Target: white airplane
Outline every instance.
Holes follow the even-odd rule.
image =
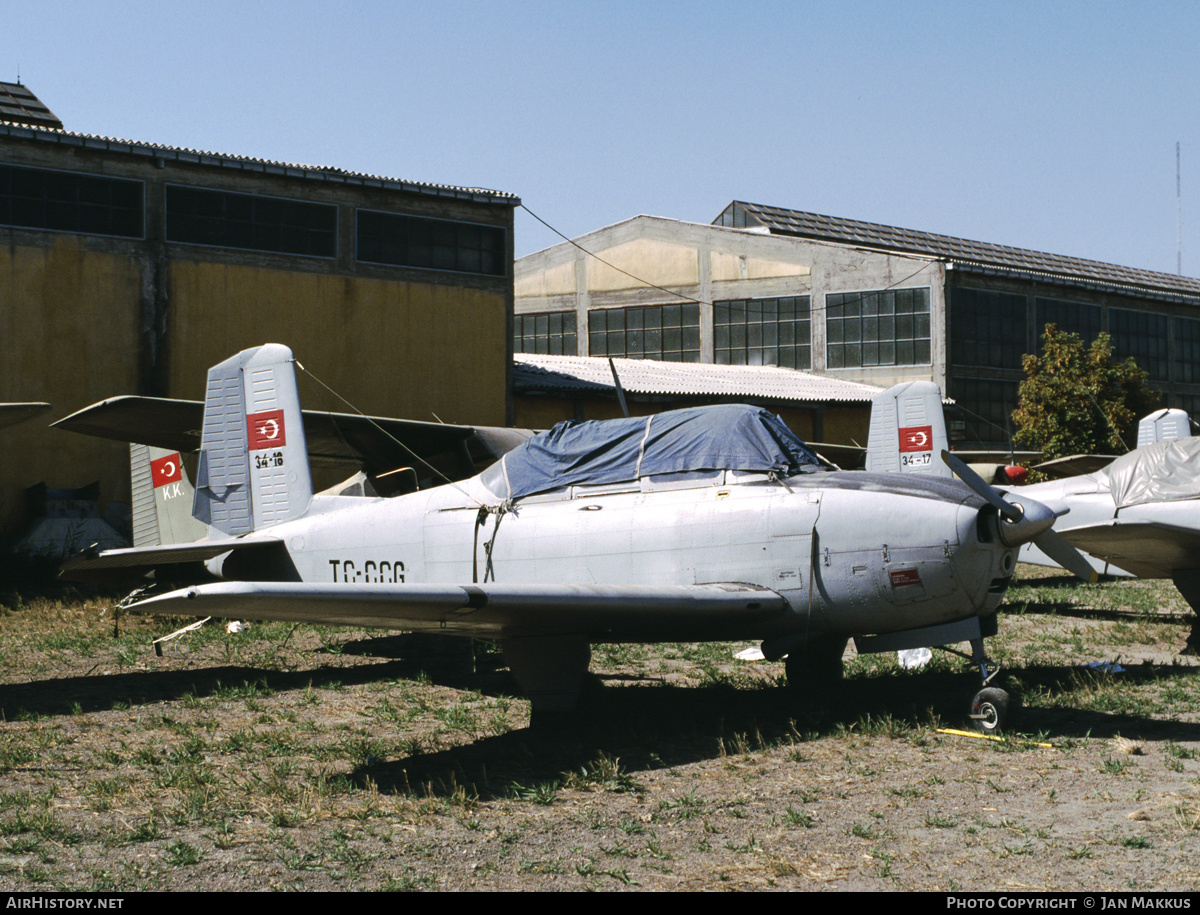
[[[1020,487],[1019,492],[1059,511],[1069,510],[1069,516],[1057,528],[1058,533],[1085,555],[1097,572],[1108,575],[1171,579],[1192,609],[1200,613],[1200,437],[1190,436],[1187,416],[1180,410],[1161,411],[1148,415],[1140,424],[1139,441],[1146,443],[1093,473]],[[1030,542],[1021,548],[1020,560],[1043,565],[1059,565]],[[1195,620],[1187,645],[1200,650],[1200,620]]]
[[[513,675],[530,698],[535,719],[576,704],[593,643],[757,639],[771,661],[786,657],[787,676],[802,689],[821,691],[840,674],[844,644],[852,636],[860,653],[969,642],[984,685],[972,702],[971,718],[986,731],[1004,726],[1008,694],[990,685],[998,670],[983,651],[1022,543],[1054,541],[1052,511],[1019,495],[1005,501],[964,467],[959,469],[986,498],[956,480],[910,475],[831,471],[776,418],[754,407],[723,405],[606,422],[564,423],[515,447],[478,476],[388,498],[313,493],[291,350],[272,343],[245,351],[210,369],[193,515],[207,527],[207,540],[81,554],[64,566],[64,577],[105,579],[152,574],[156,583],[131,608],[164,613],[427,631],[498,639]]]

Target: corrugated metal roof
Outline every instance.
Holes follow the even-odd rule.
[[[520,199],[515,195],[495,190],[424,183],[348,171],[334,167],[291,163],[104,137],[5,121],[0,117],[0,137],[10,137],[80,148],[101,150],[145,158],[153,158],[199,165],[348,185],[353,185],[514,206],[520,205]]]
[[[62,122],[26,87],[19,83],[0,82],[0,121],[9,121],[57,129],[63,128]]]
[[[1040,277],[1080,280],[1117,289],[1144,290],[1191,299],[1200,297],[1200,279],[1179,276],[1072,257],[833,217],[738,201],[730,205],[740,207],[773,234],[789,235],[941,258],[963,268],[1022,273]]]
[[[722,365],[614,358],[623,390],[631,394],[763,398],[808,403],[845,402],[868,403],[882,388],[812,373],[770,366]],[[612,392],[615,388],[607,358],[550,355],[518,354],[514,357],[514,386],[518,393],[541,392]]]

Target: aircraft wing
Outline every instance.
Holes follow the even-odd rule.
[[[427,470],[416,461],[414,454],[438,467],[454,480],[474,475],[532,434],[529,430],[445,424],[351,414],[303,410],[304,424],[310,459],[316,465],[351,465],[365,469],[372,476],[406,466],[416,466],[418,475],[424,477]],[[204,410],[203,401],[136,396],[109,398],[57,421],[54,426],[78,433],[170,449],[186,454],[199,450]]]
[[[1200,529],[1153,522],[1118,522],[1061,530],[1060,534],[1078,549],[1107,561],[1141,578],[1172,578],[1175,571],[1200,567]]]
[[[185,588],[139,601],[129,609],[154,613],[297,622],[496,637],[583,635],[594,641],[687,640],[750,637],[761,624],[787,612],[787,601],[773,590],[749,584],[729,583],[683,586],[469,584],[404,584],[392,586],[277,582],[222,582]]]
[[[40,402],[23,402],[21,403],[0,403],[0,428],[21,422],[49,409],[51,404]]]
[[[1115,459],[1114,455],[1081,455],[1069,456],[1033,465],[1031,469],[1036,470],[1049,478],[1058,479],[1094,473],[1111,463]]]

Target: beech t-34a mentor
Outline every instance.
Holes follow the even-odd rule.
[[[758,408],[727,404],[603,422],[563,423],[518,445],[476,477],[390,497],[313,494],[292,353],[278,344],[246,350],[209,370],[193,515],[208,528],[206,540],[81,554],[63,567],[66,578],[153,574],[155,584],[132,602],[132,609],[165,613],[428,631],[498,639],[510,669],[531,700],[535,718],[576,704],[593,643],[756,639],[771,661],[786,657],[788,678],[818,692],[840,674],[842,652],[849,636],[863,652],[969,642],[984,682],[970,713],[985,730],[1002,726],[1009,698],[988,684],[997,670],[983,652],[1021,543],[1052,538],[1053,513],[1034,501],[1012,496],[1005,513],[959,481],[908,474],[841,472],[829,468],[777,418]]]

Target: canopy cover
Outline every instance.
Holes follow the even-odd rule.
[[[1192,499],[1200,497],[1200,436],[1157,442],[1138,449],[1118,458],[1095,475],[1107,481],[1117,509],[1149,502]]]
[[[644,476],[698,471],[731,470],[792,474],[826,469],[820,460],[778,417],[763,409],[744,405],[718,405],[665,412],[652,416],[603,421],[563,422],[521,444],[482,474],[482,482],[500,499],[514,499],[574,484],[607,484],[632,481]]]

